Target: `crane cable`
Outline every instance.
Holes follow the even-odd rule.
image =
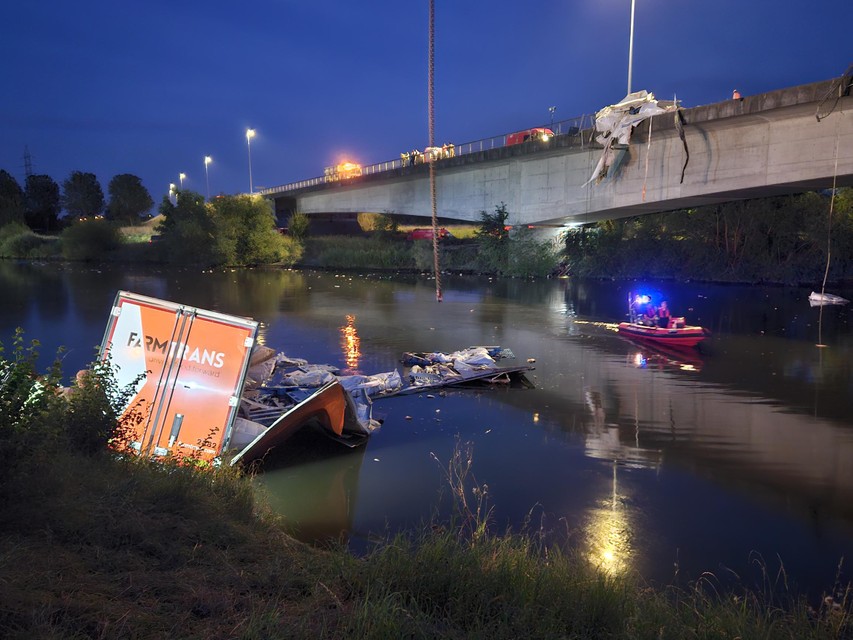
[[[838,160],[839,132],[839,120],[836,120],[835,161],[832,188],[827,223],[827,244],[826,249],[827,253],[824,276],[821,287],[821,297],[825,295],[826,284],[830,268],[831,250],[831,238],[832,220],[837,184]],[[818,328],[819,333],[817,346],[821,347],[825,346],[822,341],[822,330],[823,300],[820,306]]]
[[[441,303],[442,297],[439,261],[436,189],[436,182],[433,152],[435,145],[434,89],[434,0],[429,1],[429,42],[428,65],[428,103],[429,147],[427,160],[429,164],[429,172],[431,199],[433,254],[433,267],[436,286],[436,300]]]

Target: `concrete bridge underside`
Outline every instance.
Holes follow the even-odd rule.
[[[507,204],[511,223],[561,226],[692,207],[740,199],[786,194],[853,184],[853,105],[849,84],[834,80],[683,110],[684,144],[680,138],[673,114],[663,114],[641,124],[604,180],[589,182],[603,149],[591,139],[592,131],[557,137],[547,143],[530,142],[442,160],[436,163],[438,216],[463,221],[477,221],[481,211],[491,211],[502,202]],[[293,192],[266,194],[276,201],[276,209],[290,208],[307,214],[377,212],[430,217],[431,207],[428,165],[417,165],[361,177],[346,183],[323,184]]]

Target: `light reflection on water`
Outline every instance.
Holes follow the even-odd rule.
[[[351,315],[346,315],[346,324],[340,328],[342,348],[344,356],[344,361],[349,371],[355,372],[358,368],[361,355],[360,346],[360,339],[355,324],[355,316]]]
[[[622,575],[633,569],[633,540],[634,534],[629,511],[625,496],[620,493],[617,476],[618,465],[615,460],[612,465],[612,486],[610,495],[599,498],[595,506],[589,512],[584,530],[585,544],[590,561],[595,566],[605,570],[612,575]]]
[[[101,337],[117,289],[259,319],[264,343],[291,356],[372,374],[397,368],[402,351],[450,351],[477,344],[498,344],[511,348],[520,361],[535,359],[534,389],[497,389],[394,398],[375,403],[373,414],[386,420],[364,449],[341,453],[311,442],[270,465],[262,478],[274,506],[308,539],[350,537],[415,526],[450,513],[441,472],[430,455],[449,460],[456,437],[472,442],[476,480],[488,484],[496,529],[522,526],[535,508],[554,532],[564,525],[566,539],[580,544],[592,559],[615,572],[637,570],[651,579],[669,580],[674,557],[688,576],[725,566],[745,575],[751,551],[782,557],[789,577],[819,590],[833,580],[840,556],[853,554],[853,435],[849,398],[853,396],[853,339],[849,309],[824,309],[820,328],[817,311],[804,302],[809,291],[667,284],[670,303],[677,313],[712,330],[711,338],[697,350],[676,353],[628,342],[611,330],[624,316],[625,293],[637,283],[531,282],[445,277],[445,302],[434,302],[434,282],[413,276],[377,277],[277,270],[212,273],[91,269],[87,266],[0,264],[0,341],[7,345],[16,325],[42,342],[45,367],[58,344],[70,347],[63,369],[72,373],[87,363]],[[819,330],[826,349],[815,349]]]

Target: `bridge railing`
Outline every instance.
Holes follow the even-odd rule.
[[[594,115],[583,115],[540,126],[552,129],[556,136],[570,136],[564,146],[583,148],[589,144],[593,136]],[[467,155],[507,146],[507,138],[512,132],[501,135],[453,146],[453,156]],[[326,183],[328,180],[326,176],[311,178],[257,191],[262,195],[278,193],[306,188]],[[399,169],[411,161],[400,158],[362,166],[362,175],[371,175]]]

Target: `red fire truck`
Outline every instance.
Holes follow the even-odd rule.
[[[555,136],[552,130],[548,128],[541,127],[539,128],[533,128],[513,133],[507,135],[506,142],[506,146],[517,144],[531,140],[547,142]]]

